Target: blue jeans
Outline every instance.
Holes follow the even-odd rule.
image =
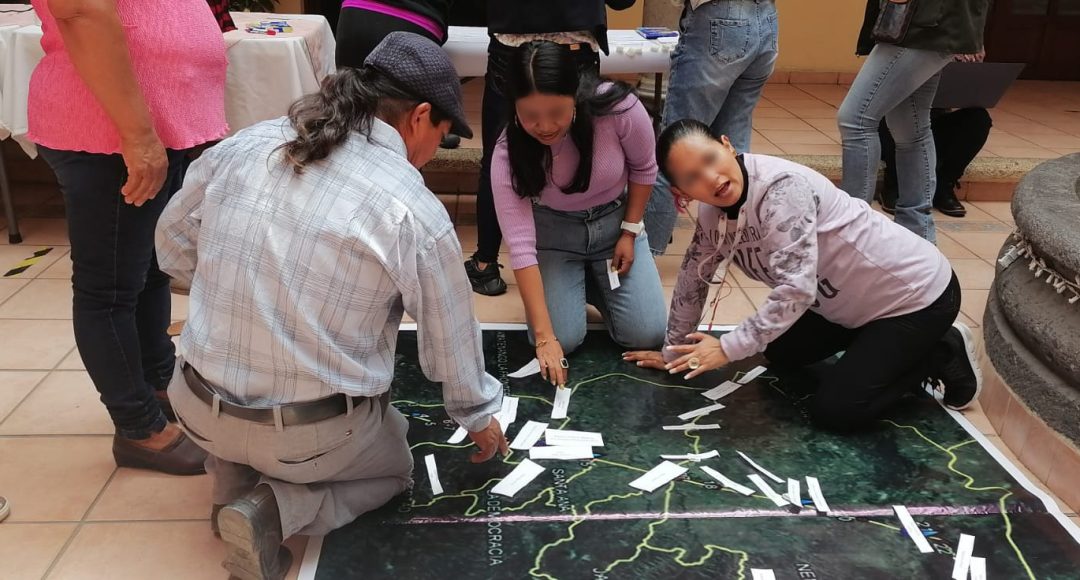
[[[778,54],[778,26],[776,6],[772,0],[714,0],[693,10],[685,8],[680,23],[680,38],[672,54],[669,87],[662,120],[664,127],[680,120],[695,119],[711,126],[714,135],[727,135],[738,152],[749,151],[752,131],[752,114],[766,82],[773,71]],[[678,216],[668,183],[661,174],[657,179],[646,213],[645,223],[653,254],[663,254],[670,240]]]
[[[628,273],[620,277],[620,288],[611,291],[607,270],[607,260],[612,258],[615,245],[621,235],[621,224],[624,214],[624,200],[617,200],[585,211],[564,212],[537,205],[533,206],[537,238],[538,263],[543,282],[545,299],[555,334],[564,352],[570,353],[580,346],[586,336],[586,303],[593,304],[602,314],[606,327],[616,343],[627,349],[656,349],[664,342],[667,309],[659,275],[648,245],[647,234],[639,235],[635,243],[635,259]]]
[[[896,162],[899,189],[894,221],[933,243],[937,239],[931,213],[932,201],[936,188],[936,154],[930,120],[931,105],[936,93],[941,71],[951,59],[950,54],[877,43],[864,63],[840,108],[837,117],[843,144],[843,170],[842,189],[851,195],[870,203],[875,192],[881,151],[878,129],[880,121],[884,118],[896,142]]]
[[[143,439],[164,428],[166,421],[154,392],[168,388],[175,362],[175,348],[167,333],[171,315],[171,297],[168,277],[158,269],[154,249],[154,235],[157,221],[170,197],[182,186],[185,151],[168,151],[169,171],[164,185],[155,198],[138,207],[124,203],[120,190],[127,176],[122,156],[53,150],[39,146],[40,153],[56,174],[65,202],[73,268],[73,324],[77,347],[87,370],[121,437]]]

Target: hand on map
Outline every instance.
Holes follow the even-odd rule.
[[[659,351],[633,351],[623,353],[623,361],[635,362],[638,367],[649,368],[659,370],[666,370],[662,353]]]
[[[730,362],[724,352],[719,339],[703,333],[693,333],[686,336],[695,343],[680,345],[674,345],[666,347],[669,351],[682,355],[664,367],[673,375],[690,369],[690,372],[683,377],[688,380],[709,371],[724,367]],[[697,367],[691,370],[690,359],[696,359]]]
[[[565,360],[565,356],[560,343],[556,340],[550,340],[546,341],[537,341],[543,345],[536,348],[536,357],[540,364],[542,377],[553,385],[561,387],[565,386],[567,380],[568,370],[568,365],[564,365]]]
[[[492,416],[487,427],[481,431],[473,432],[469,432],[469,437],[479,449],[479,450],[470,457],[470,461],[474,463],[480,463],[488,461],[494,456],[497,450],[503,457],[509,453],[509,444],[502,430],[500,423]]]

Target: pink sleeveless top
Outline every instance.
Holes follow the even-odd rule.
[[[153,119],[159,137],[168,149],[185,149],[223,137],[227,132],[224,104],[227,59],[224,39],[206,0],[117,0],[117,9],[126,34],[135,75]],[[42,22],[43,37],[41,42],[45,55],[32,74],[29,94],[28,113],[29,139],[51,149],[109,154],[120,152],[120,139],[115,127],[73,66],[46,0],[33,0],[32,4]]]

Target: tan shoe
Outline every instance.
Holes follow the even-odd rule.
[[[283,545],[283,536],[278,505],[271,487],[265,484],[260,484],[239,499],[223,507],[216,517],[221,538],[227,545],[227,556],[222,566],[231,573],[231,577],[243,580],[283,580],[292,562],[292,555]]]
[[[114,435],[113,453],[117,466],[152,470],[173,475],[198,475],[206,473],[204,463],[208,454],[181,432],[172,442],[159,450],[148,448],[137,441]]]

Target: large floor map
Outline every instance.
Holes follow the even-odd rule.
[[[949,578],[960,534],[975,535],[974,555],[986,558],[989,578],[1080,578],[1080,530],[1018,482],[960,423],[928,396],[913,397],[868,433],[840,437],[813,429],[805,413],[808,379],[769,371],[721,401],[728,407],[694,421],[721,424],[720,430],[680,432],[662,430],[662,426],[684,423],[676,415],[711,404],[701,393],[728,379],[738,379],[749,366],[715,372],[688,383],[655,371],[643,371],[621,361],[618,349],[598,330],[572,358],[569,420],[550,420],[554,391],[537,376],[517,380],[506,376],[531,360],[532,352],[521,330],[486,330],[487,368],[521,401],[510,438],[528,419],[550,423],[553,428],[602,432],[605,445],[595,459],[584,461],[537,461],[548,469],[512,498],[488,493],[525,455],[519,451],[501,461],[471,465],[468,446],[446,443],[456,427],[442,409],[439,389],[425,380],[416,359],[415,333],[401,333],[393,404],[411,420],[409,437],[417,462],[413,492],[327,536],[306,564],[318,579],[506,578],[575,579],[751,578],[751,568],[772,569],[778,579]],[[799,512],[778,507],[758,492],[748,497],[720,487],[699,468],[706,465],[750,487],[747,475],[755,472],[736,454],[741,451],[782,478],[817,477],[833,512],[827,517],[808,507]],[[686,475],[648,494],[627,485],[660,462],[660,454],[697,453],[718,450],[719,457],[681,464],[690,468]],[[935,552],[923,555],[904,533],[891,505],[906,505]],[[422,459],[434,452],[445,493],[433,497]]]

